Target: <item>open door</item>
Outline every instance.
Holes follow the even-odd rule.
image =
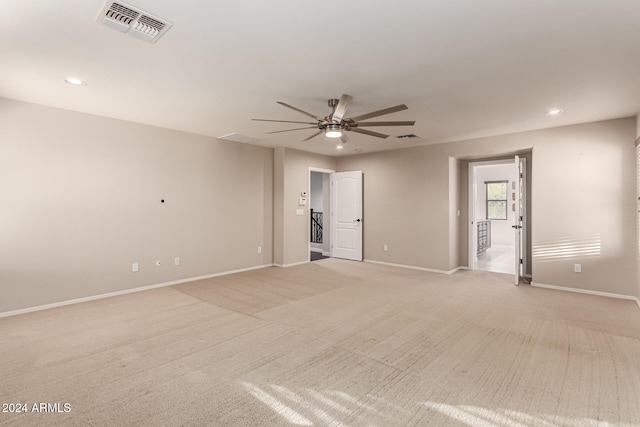
[[[522,261],[521,260],[522,254],[521,247],[522,241],[523,207],[523,168],[519,156],[515,155],[515,167],[517,170],[517,178],[515,182],[515,187],[514,192],[515,196],[513,201],[515,209],[514,225],[513,226],[515,233],[515,256],[514,281],[515,285],[519,285],[520,281]]]
[[[332,240],[331,257],[362,261],[363,232],[362,209],[362,171],[350,171],[348,172],[337,172],[332,175],[332,207],[331,230]]]

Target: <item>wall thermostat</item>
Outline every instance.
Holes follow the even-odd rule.
[[[303,197],[299,199],[299,205],[302,206],[306,205],[307,198]]]

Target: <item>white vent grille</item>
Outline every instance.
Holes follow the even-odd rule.
[[[117,30],[121,32],[127,33],[132,36],[149,42],[154,43],[167,31],[171,28],[172,24],[137,8],[121,1],[116,1],[108,0],[97,17],[96,21]]]

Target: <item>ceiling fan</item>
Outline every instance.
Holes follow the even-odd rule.
[[[307,129],[318,129],[318,131],[302,141],[307,141],[323,133],[330,138],[340,138],[343,143],[348,142],[344,131],[358,133],[385,139],[390,135],[363,129],[363,127],[378,126],[413,126],[416,121],[391,121],[361,122],[364,120],[408,109],[408,107],[404,104],[348,118],[344,116],[353,98],[349,95],[343,94],[340,99],[328,99],[328,105],[333,111],[327,116],[322,118],[283,102],[278,101],[277,103],[314,119],[316,121],[310,122],[282,120],[258,119],[251,119],[257,121],[262,121],[288,123],[306,124],[312,126],[269,132],[269,134],[293,131]]]

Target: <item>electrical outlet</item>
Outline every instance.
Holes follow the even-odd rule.
[[[581,273],[581,264],[574,264],[574,272],[579,273]]]
[[[139,270],[139,264],[137,263],[133,263],[132,266],[132,272],[138,272]]]
[[[383,250],[386,251],[388,251],[388,245],[386,244],[383,245]]]
[[[258,246],[257,249],[257,253],[260,253],[258,254],[262,253],[262,249],[261,246]]]
[[[174,260],[174,264],[175,266],[179,266],[180,264],[180,257],[175,257]]]

